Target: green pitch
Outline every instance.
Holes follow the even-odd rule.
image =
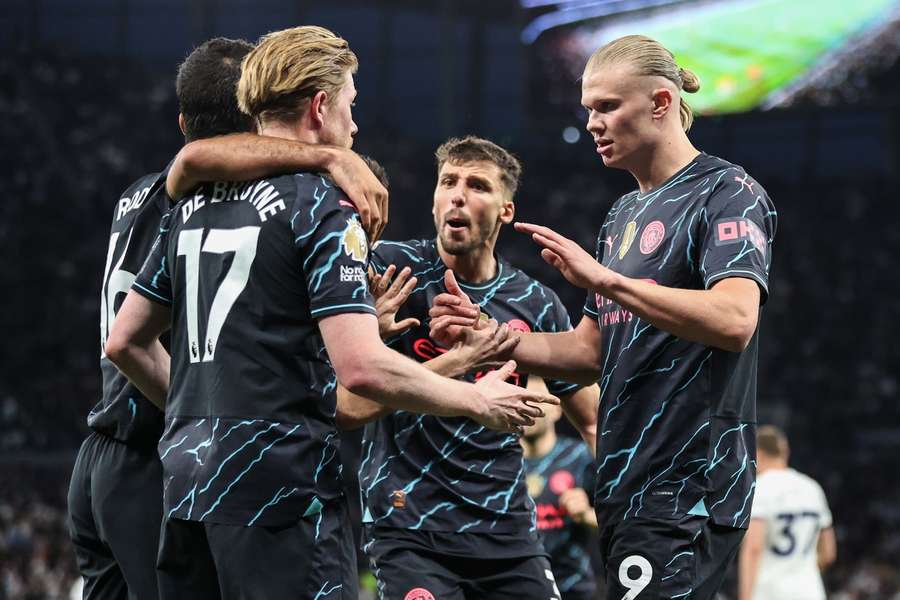
[[[673,52],[680,66],[694,71],[701,78],[701,90],[687,99],[699,113],[735,112],[754,108],[767,96],[807,72],[826,52],[839,47],[846,39],[883,20],[886,8],[897,4],[896,0],[762,0],[754,2],[728,3],[701,8],[685,17],[658,17],[629,25],[629,33],[643,33],[658,40]]]

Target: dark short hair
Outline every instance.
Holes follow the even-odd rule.
[[[374,159],[366,155],[360,154],[360,158],[363,160],[385,189],[389,189],[389,180],[386,171],[383,166]]]
[[[435,155],[439,172],[445,162],[457,164],[475,161],[487,161],[496,164],[500,171],[502,181],[512,197],[515,193],[520,180],[522,169],[520,161],[504,148],[486,139],[470,135],[462,138],[451,138],[437,149]]]
[[[778,427],[771,425],[762,425],[757,432],[757,450],[763,452],[769,456],[787,459],[789,452],[789,447],[787,438],[784,432]]]
[[[254,127],[252,118],[239,111],[236,93],[237,84],[240,78],[242,59],[255,47],[246,41],[218,37],[210,40],[193,50],[179,66],[176,82],[176,89],[180,110],[185,120],[185,136],[188,141],[232,133],[252,131]]]

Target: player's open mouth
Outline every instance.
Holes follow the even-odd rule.
[[[609,140],[604,139],[600,139],[595,141],[596,146],[598,154],[604,155],[608,154],[613,142]]]
[[[453,217],[445,219],[445,226],[452,232],[460,232],[468,229],[470,222],[468,219],[461,217]]]

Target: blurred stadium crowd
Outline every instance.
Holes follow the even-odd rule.
[[[141,174],[161,169],[180,146],[171,74],[151,73],[124,62],[33,53],[0,57],[0,191],[0,245],[7,263],[0,273],[5,309],[2,313],[4,337],[0,378],[0,600],[69,598],[77,575],[65,527],[65,490],[77,447],[87,432],[85,416],[100,394],[97,333],[99,287],[111,211],[120,191]],[[785,425],[792,442],[794,466],[820,480],[830,500],[838,539],[838,561],[825,576],[832,597],[844,600],[900,599],[900,492],[893,476],[900,470],[898,380],[900,349],[893,343],[900,305],[887,300],[898,293],[895,266],[900,247],[894,179],[864,181],[838,177],[813,183],[773,179],[757,169],[753,175],[764,183],[780,212],[771,293],[761,337],[759,420]],[[607,207],[632,183],[604,172],[598,162],[574,164],[549,144],[545,150],[512,148],[522,156],[526,171],[518,202],[519,218],[548,224],[591,248]],[[391,178],[391,222],[385,236],[398,240],[428,233],[434,172],[431,147],[382,139],[362,123],[357,148],[384,163]],[[510,232],[500,238],[502,251],[512,262],[556,289],[576,320],[584,298],[542,262],[531,242]]]

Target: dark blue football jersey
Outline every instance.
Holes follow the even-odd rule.
[[[593,543],[591,528],[576,523],[560,506],[559,498],[562,493],[574,488],[584,489],[590,498],[593,489],[595,464],[589,450],[581,439],[560,437],[553,448],[546,456],[525,459],[528,491],[536,505],[537,525],[545,549],[549,556],[554,577],[560,591],[564,594],[577,594],[581,597],[593,597],[596,585],[588,547]]]
[[[204,184],[195,194],[183,199],[164,218],[159,239],[132,288],[147,298],[172,307],[171,376],[166,412],[166,428],[158,446],[164,469],[166,517],[243,525],[282,525],[318,511],[321,505],[341,494],[339,443],[335,427],[336,381],[316,320],[343,312],[375,313],[367,285],[368,243],[354,208],[328,180],[315,174],[297,174],[236,184],[224,183]]]
[[[120,441],[144,448],[155,448],[163,431],[163,413],[144,396],[110,361],[103,350],[116,314],[157,237],[161,218],[172,207],[165,188],[167,169],[163,172],[146,175],[131,185],[115,204],[101,288],[100,315],[100,363],[103,381],[102,397],[89,414],[87,421],[90,428]]]
[[[583,312],[598,321],[602,331],[603,357],[597,455],[598,470],[595,500],[601,524],[636,516],[670,518],[691,514],[708,515],[719,525],[747,527],[755,482],[755,413],[758,328],[746,350],[737,354],[685,340],[656,328],[610,300],[590,293]],[[647,194],[632,192],[619,199],[609,212],[598,238],[597,260],[620,274],[665,286],[686,289],[707,289],[724,278],[739,277],[752,279],[760,286],[762,301],[766,300],[777,214],[765,190],[740,167],[713,156],[701,154],[662,185]]]
[[[364,520],[372,526],[438,532],[521,534],[524,539],[536,540],[533,504],[527,494],[521,448],[517,436],[490,430],[465,417],[447,418],[398,411],[366,426],[360,471],[360,485],[365,509]],[[429,338],[428,311],[435,296],[446,291],[443,282],[445,267],[433,239],[404,242],[379,242],[373,250],[372,265],[380,272],[393,263],[400,269],[410,266],[419,283],[396,318],[416,317],[423,323],[388,341],[390,347],[423,363],[446,351]],[[461,281],[460,285],[485,313],[517,330],[551,332],[571,329],[569,317],[555,293],[498,257],[496,277],[486,283],[473,286]],[[550,381],[547,388],[556,395],[571,393],[577,385]],[[515,373],[512,381],[527,386],[527,374]],[[464,379],[474,382],[481,373],[469,373]]]

